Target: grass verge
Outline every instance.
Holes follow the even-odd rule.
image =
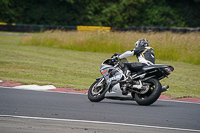
[[[184,62],[200,65],[200,42],[200,33],[194,33],[180,34],[168,32],[157,33],[149,32],[151,33],[128,32],[110,32],[106,33],[98,32],[77,32],[73,31],[69,32],[55,31],[47,31],[47,32],[24,37],[19,44],[25,45],[38,46],[43,46],[56,48],[73,50],[80,51],[96,52],[103,53],[113,53],[117,52],[121,53],[127,50],[130,50],[134,48],[135,43],[138,39],[145,38],[149,40],[150,46],[154,48],[156,57],[156,59],[169,60]]]
[[[41,46],[19,45],[20,40],[24,37],[18,36],[0,36],[0,79],[6,81],[10,81],[19,82],[25,84],[35,84],[44,85],[51,84],[57,87],[70,87],[79,90],[83,90],[88,89],[90,85],[94,82],[95,78],[101,76],[99,69],[101,64],[103,60],[110,57],[113,54],[101,53],[85,52],[54,48],[50,48]],[[170,90],[164,94],[173,98],[193,97],[200,98],[200,70],[200,66],[187,63],[171,61],[156,60],[156,64],[166,64],[171,65],[175,67],[175,71],[171,75],[169,79],[165,79],[160,82],[163,84],[167,84],[170,86]],[[128,59],[133,62],[137,61],[135,57],[129,57]]]

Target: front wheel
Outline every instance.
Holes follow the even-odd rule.
[[[88,99],[92,102],[98,102],[104,99],[105,98],[106,88],[107,85],[104,79],[102,78],[97,80],[90,86],[90,87],[88,91]]]
[[[145,94],[143,94],[135,93],[135,98],[136,102],[140,105],[145,105],[147,106],[153,104],[159,97],[161,93],[162,87],[160,82],[156,79],[149,79],[148,81],[144,81],[150,85],[148,85],[149,89]]]

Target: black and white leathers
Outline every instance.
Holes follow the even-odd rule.
[[[140,63],[145,63],[147,65],[151,65],[155,64],[155,57],[153,48],[149,47],[141,47],[143,48],[139,47],[141,48],[136,48],[132,50],[129,50],[123,53],[119,56],[119,59],[122,59],[127,57],[136,55],[137,58]]]

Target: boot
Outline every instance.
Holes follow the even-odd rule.
[[[131,71],[129,70],[125,70],[127,71],[124,71],[125,78],[123,82],[125,82],[124,86],[122,90],[122,95],[127,95],[128,94],[127,87],[129,87],[131,84],[132,80],[131,75]]]

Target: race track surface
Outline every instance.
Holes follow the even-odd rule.
[[[82,120],[87,126],[84,127],[90,128],[88,126],[94,124],[96,122],[101,122],[95,126],[104,124],[105,125],[116,125],[119,123],[117,127],[124,125],[133,127],[139,131],[138,127],[145,128],[156,129],[152,132],[158,131],[162,129],[166,132],[173,130],[173,132],[200,132],[200,121],[199,116],[200,108],[200,104],[194,103],[190,103],[167,101],[163,101],[159,100],[151,106],[141,106],[137,105],[135,101],[123,101],[103,100],[102,102],[96,103],[91,102],[87,99],[87,95],[83,94],[73,94],[67,93],[47,92],[39,91],[21,90],[5,88],[0,88],[0,127],[6,132],[6,126],[1,126],[4,123],[11,121],[22,121],[17,118],[9,120],[15,116],[31,117],[33,118],[37,117],[38,119],[45,118],[58,119],[58,121],[67,120]],[[81,121],[71,121],[78,123]],[[4,119],[8,116],[7,120]],[[83,128],[84,132],[86,130]],[[66,122],[70,122],[70,121],[65,121]]]

